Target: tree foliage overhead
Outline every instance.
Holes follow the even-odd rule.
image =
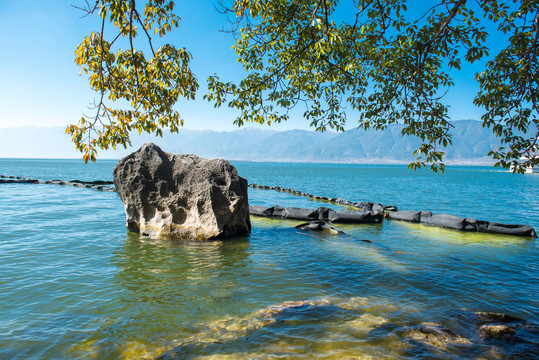
[[[336,129],[343,130],[347,119],[357,121],[360,128],[373,128],[382,130],[395,123],[403,123],[403,135],[419,136],[423,144],[416,150],[417,160],[409,166],[415,168],[430,164],[433,170],[444,169],[442,147],[451,146],[451,125],[444,96],[454,84],[452,76],[464,62],[482,61],[488,64],[476,76],[481,88],[473,103],[484,108],[483,123],[501,138],[503,147],[491,152],[500,167],[517,165],[516,170],[523,171],[525,166],[539,163],[539,158],[530,155],[538,149],[539,123],[538,70],[539,5],[536,0],[511,1],[491,0],[436,0],[421,2],[397,0],[230,0],[222,6],[234,20],[233,31],[237,38],[235,49],[241,63],[249,73],[238,82],[223,81],[216,75],[208,79],[208,93],[204,97],[218,106],[226,105],[239,111],[235,124],[242,125],[246,122],[271,123],[284,121],[299,110],[316,130]],[[99,0],[95,7],[104,10],[123,36],[132,34],[131,23],[138,19],[148,27],[152,22],[131,14],[136,5],[132,0]],[[109,67],[106,56],[97,55],[100,51],[109,54],[101,32],[81,44],[82,49],[93,49],[96,55],[81,57],[77,52],[77,62],[90,70],[90,62],[98,69]],[[189,57],[184,51],[185,60],[175,68],[183,71],[181,80],[169,89],[189,98],[196,90],[196,80],[187,68]],[[145,16],[161,20],[161,24],[177,25],[170,1],[146,0],[146,7],[163,9]],[[117,83],[111,82],[108,94],[127,93],[143,83],[147,98],[160,88],[152,76],[148,76],[148,82],[138,82],[136,77],[120,91],[116,91]],[[499,54],[491,54],[487,47],[488,39],[487,25],[508,40]],[[134,127],[140,130],[154,129],[158,131],[170,123],[160,121],[168,114],[156,112],[141,121],[146,126]],[[137,52],[126,50],[123,67],[134,65]],[[102,89],[104,82],[99,75],[90,81],[95,90]],[[109,137],[94,145],[114,144],[109,140],[119,131],[112,129]],[[158,98],[147,101],[157,106],[167,103]],[[140,121],[141,115],[135,113],[129,118],[131,122]],[[121,16],[114,15],[119,6],[125,8]],[[80,144],[81,139],[74,136],[75,143]],[[526,161],[519,161],[520,156],[527,156]],[[132,124],[125,119],[121,124]]]
[[[501,1],[483,1],[449,0],[408,3],[402,0],[367,0],[354,2],[354,13],[344,22],[338,8],[347,2],[332,0],[298,0],[248,1],[236,0],[231,10],[237,15],[238,35],[235,49],[243,65],[250,73],[238,83],[223,82],[216,76],[208,80],[210,92],[206,97],[219,105],[225,102],[242,113],[235,122],[240,125],[247,121],[263,122],[279,122],[288,119],[290,109],[297,106],[304,109],[304,115],[317,130],[331,128],[342,130],[348,117],[358,118],[360,128],[385,129],[389,124],[404,123],[402,135],[415,135],[424,142],[417,150],[418,160],[411,165],[412,169],[429,162],[435,171],[438,166],[443,170],[443,154],[438,148],[451,144],[450,127],[444,95],[453,84],[452,73],[459,70],[463,62],[475,62],[489,55],[486,43],[488,34],[484,25],[486,18],[499,24],[498,30],[510,36],[508,46],[492,59],[478,78],[481,90],[474,103],[485,107],[484,124],[501,137],[506,147],[491,153],[505,167],[536,147],[539,108],[537,59],[538,6],[536,1],[523,1],[516,7]],[[521,134],[530,130],[532,135],[526,138]]]
[[[197,79],[188,66],[192,56],[185,49],[166,44],[155,50],[151,37],[157,34],[162,37],[174,26],[178,26],[179,18],[173,13],[174,3],[168,0],[148,0],[139,8],[136,0],[96,0],[94,4],[82,9],[89,15],[97,12],[101,18],[101,28],[84,39],[75,52],[75,61],[81,68],[81,72],[88,74],[91,88],[99,94],[99,99],[93,103],[90,109],[93,113],[82,117],[77,125],[70,125],[65,131],[72,136],[78,150],[82,152],[84,161],[95,161],[97,148],[108,149],[111,145],[114,149],[119,144],[125,147],[130,143],[129,132],[133,130],[142,131],[162,135],[162,130],[166,128],[176,132],[183,122],[177,110],[173,108],[180,97],[194,99],[198,86]],[[138,36],[145,38],[142,44],[148,47],[151,56],[148,60],[143,51],[135,47]],[[114,103],[123,100],[125,107]],[[127,49],[120,49],[123,44]],[[122,43],[122,39],[128,40]]]

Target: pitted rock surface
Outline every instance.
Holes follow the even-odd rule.
[[[247,181],[239,176],[235,168],[227,161],[220,159],[204,159],[194,155],[176,155],[164,152],[154,143],[146,143],[137,151],[119,161],[113,172],[116,189],[124,204],[127,220],[127,228],[131,231],[154,237],[188,240],[199,240],[216,239],[231,236],[248,234],[251,230],[247,190],[248,186]]]

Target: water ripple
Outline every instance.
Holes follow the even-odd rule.
[[[123,205],[116,194],[59,186],[13,184],[0,186],[0,215],[3,220],[0,230],[0,358],[98,358],[102,359],[167,357],[187,359],[350,358],[414,358],[418,357],[467,358],[459,346],[438,349],[417,343],[417,328],[432,323],[444,326],[473,344],[474,355],[485,359],[516,355],[507,349],[498,351],[481,342],[464,319],[475,311],[502,312],[538,323],[539,253],[537,241],[505,236],[465,233],[395,222],[374,226],[341,226],[346,236],[307,234],[293,228],[298,222],[253,218],[252,236],[222,242],[184,243],[150,239],[126,232]],[[426,173],[402,173],[401,168],[327,165],[241,164],[237,167],[253,182],[294,188],[316,194],[396,204],[404,208],[421,209],[526,222],[539,217],[536,178],[516,177],[505,174],[455,172],[442,179]],[[287,194],[260,191],[251,193],[252,203],[316,207],[321,204]],[[39,178],[39,173],[53,175],[50,169],[33,169],[34,173],[12,174]],[[98,171],[86,180],[108,179]],[[74,165],[61,163],[55,174]],[[27,172],[35,163],[20,168]],[[76,179],[76,170],[66,171]]]

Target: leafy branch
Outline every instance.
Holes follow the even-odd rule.
[[[118,144],[127,147],[130,143],[130,132],[135,129],[140,133],[144,131],[161,136],[163,129],[167,128],[172,132],[176,132],[183,122],[178,112],[173,107],[180,97],[194,99],[198,86],[197,79],[188,66],[192,56],[185,50],[166,44],[155,50],[149,31],[154,30],[154,35],[163,36],[171,30],[173,26],[177,27],[180,19],[173,12],[174,2],[165,0],[148,0],[144,7],[144,14],[139,13],[136,0],[96,0],[94,4],[86,3],[86,7],[80,9],[85,16],[98,12],[102,20],[100,30],[86,37],[75,52],[75,61],[84,73],[89,75],[90,86],[98,95],[89,108],[94,114],[83,116],[76,125],[69,125],[66,130],[83,156],[84,161],[95,161],[98,148],[102,149],[115,148]],[[143,29],[146,39],[146,46],[150,48],[151,56],[148,60],[143,51],[136,49],[139,28]],[[112,42],[107,41],[105,36],[106,24],[113,24]],[[118,41],[123,38],[127,38],[128,50],[120,49]]]

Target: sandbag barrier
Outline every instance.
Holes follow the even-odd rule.
[[[314,210],[290,207],[291,208],[283,208],[279,206],[268,207],[255,205],[250,205],[250,214],[258,216],[309,221],[321,220],[339,223],[374,224],[382,223],[383,219],[402,221],[462,231],[468,231],[528,237],[537,238],[536,232],[531,226],[506,224],[474,219],[470,217],[464,218],[458,216],[445,214],[434,214],[429,211],[416,211],[398,210],[396,206],[387,206],[371,202],[352,202],[346,199],[318,196],[286,188],[250,184],[248,187],[286,192],[296,195],[309,197],[315,200],[327,202],[362,210],[358,212],[338,212],[325,207],[320,207]],[[45,181],[22,177],[0,175],[0,184],[50,184],[86,188],[101,191],[116,192],[112,181],[89,181],[73,180],[69,181],[57,180]]]
[[[10,176],[0,175],[0,184],[4,183],[5,184],[13,183],[20,184],[49,184],[58,185],[79,187],[92,189],[98,191],[103,191],[114,192],[115,190],[114,186],[109,186],[114,184],[112,181],[105,181],[101,180],[93,181],[69,180],[71,181],[56,180],[44,181],[30,178]]]
[[[382,222],[384,218],[384,211],[347,212],[336,212],[335,210],[325,207],[320,207],[314,210],[294,207],[283,208],[277,205],[272,207],[269,207],[257,205],[250,205],[249,210],[251,215],[284,219],[308,221],[328,221],[334,223],[376,224],[378,224]]]
[[[378,203],[370,202],[354,202],[341,198],[330,198],[328,197],[315,195],[295,190],[288,188],[284,188],[277,186],[269,186],[254,184],[249,184],[248,187],[266,190],[273,190],[281,192],[285,192],[290,193],[294,195],[308,197],[314,200],[331,203],[361,210],[366,212],[369,211],[398,211],[397,207],[392,205],[386,206]]]
[[[429,226],[440,227],[454,230],[519,236],[537,238],[536,231],[531,226],[521,225],[505,224],[475,219],[470,217],[464,218],[458,216],[445,214],[434,214],[429,211],[418,211],[398,210],[396,206],[387,206],[370,202],[352,202],[346,199],[317,196],[288,188],[250,184],[252,188],[285,192],[300,196],[305,196],[315,200],[328,202],[361,210],[361,212],[339,212],[323,207],[314,210],[297,208],[283,208],[279,206],[267,207],[254,205],[250,206],[250,214],[259,216],[311,221],[318,220],[345,223],[361,223],[372,224],[381,223],[383,219],[418,223]]]
[[[538,237],[535,231],[531,226],[525,225],[519,225],[505,224],[475,219],[470,217],[464,218],[458,216],[445,214],[434,214],[429,211],[421,211],[417,212],[411,211],[397,211],[387,213],[387,218],[390,220],[404,221],[414,223],[420,223],[426,225],[439,227],[457,230],[509,235],[531,237]]]

